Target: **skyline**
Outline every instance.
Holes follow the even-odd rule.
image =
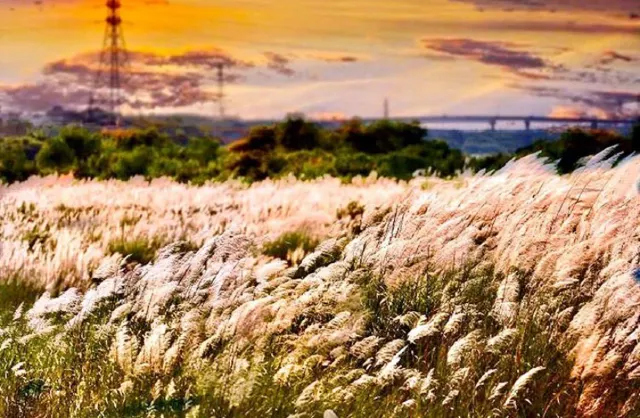
[[[214,115],[217,111],[214,65],[222,59],[228,66],[225,106],[229,115],[247,118],[277,118],[294,111],[314,116],[380,116],[384,98],[390,98],[392,115],[439,114],[532,114],[556,116],[595,116],[605,118],[638,114],[636,98],[640,91],[640,3],[633,0],[592,1],[585,5],[573,0],[542,0],[524,3],[513,0],[434,0],[426,7],[416,0],[398,0],[391,5],[379,0],[348,0],[344,1],[286,0],[273,4],[263,0],[219,1],[189,0],[124,0],[122,14],[131,63],[127,87],[131,99],[123,111],[136,114],[191,113]],[[102,1],[84,0],[35,1],[3,0],[0,4],[5,10],[0,18],[0,97],[3,109],[42,113],[56,104],[81,108],[88,104],[101,43],[106,9]]]

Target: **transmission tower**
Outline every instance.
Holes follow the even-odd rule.
[[[93,91],[90,99],[88,112],[91,119],[93,119],[94,112],[104,106],[110,114],[110,122],[119,125],[119,108],[122,103],[123,95],[122,83],[125,69],[128,65],[128,55],[122,27],[122,20],[120,14],[121,4],[120,0],[106,0],[107,14],[102,49],[100,53],[99,67],[97,71]]]

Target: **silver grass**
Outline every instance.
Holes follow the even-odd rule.
[[[490,369],[482,375],[475,385],[475,389],[476,391],[484,386],[498,370],[496,369]]]
[[[475,330],[455,342],[449,349],[447,353],[447,364],[451,367],[458,367],[462,362],[465,357],[467,357],[470,352],[476,348],[480,341],[483,333],[479,330]]]
[[[534,379],[536,375],[545,370],[545,367],[535,367],[522,375],[518,378],[512,387],[507,398],[504,403],[504,408],[515,408],[518,406],[516,404],[519,397],[522,393],[527,387]]]
[[[138,342],[136,338],[130,335],[128,324],[124,323],[119,328],[116,333],[114,344],[114,352],[115,360],[126,373],[133,369],[133,365],[138,354]]]
[[[413,328],[416,327],[421,319],[426,317],[415,311],[411,311],[403,315],[398,316],[394,318],[394,322],[396,322],[401,325]]]
[[[382,339],[376,336],[369,336],[359,341],[353,345],[350,349],[350,353],[355,357],[359,359],[366,359],[372,357],[376,352],[376,350],[381,343]]]
[[[511,274],[503,280],[498,289],[492,312],[499,322],[505,326],[510,326],[514,321],[518,306],[518,298],[520,291],[520,285],[518,276],[515,274]]]
[[[140,372],[144,373],[149,369],[153,371],[162,371],[164,356],[169,347],[171,340],[171,332],[167,325],[162,323],[157,323],[152,326],[151,331],[145,336],[144,343],[140,350],[140,351],[136,360],[136,369]]]
[[[414,399],[410,399],[406,401],[405,401],[401,404],[404,409],[410,409],[415,407],[416,406],[416,402]]]
[[[490,401],[494,401],[498,399],[503,397],[509,384],[508,382],[500,382],[493,388],[490,395],[488,399]]]
[[[314,270],[322,264],[334,261],[340,253],[346,241],[337,239],[329,239],[318,246],[315,251],[305,257],[300,264],[300,269],[305,272],[308,273]]]
[[[18,321],[22,318],[24,311],[24,302],[23,302],[19,304],[19,305],[16,309],[13,316],[13,321]]]
[[[322,388],[322,385],[320,381],[315,381],[306,387],[305,387],[297,399],[296,398],[295,405],[298,407],[303,407],[317,400]]]
[[[171,379],[168,386],[167,386],[165,395],[165,399],[168,400],[178,399],[178,391],[177,386],[174,379]]]
[[[101,281],[119,275],[121,271],[123,263],[123,257],[118,253],[116,253],[104,258],[94,272],[93,271],[92,278],[95,280]]]
[[[518,331],[514,328],[508,328],[503,330],[497,335],[490,338],[487,342],[486,347],[486,351],[494,353],[499,353],[506,349],[514,340],[517,335]]]
[[[468,367],[457,369],[449,379],[448,383],[450,387],[455,388],[460,388],[467,380],[469,376],[471,369]]]
[[[435,336],[439,334],[443,331],[443,327],[449,318],[449,314],[444,312],[440,312],[435,315],[425,324],[418,324],[415,328],[410,331],[408,335],[408,339],[411,343],[415,343],[423,339]]]
[[[122,277],[122,291],[116,292],[119,306],[131,305],[111,315],[114,328],[129,312],[153,325],[172,317],[167,326],[167,348],[159,367],[187,359],[204,366],[217,360],[207,357],[219,343],[232,343],[237,347],[261,346],[271,335],[281,335],[295,318],[314,306],[345,306],[358,288],[358,275],[386,272],[385,279],[391,285],[406,277],[433,270],[433,261],[445,265],[459,263],[463,253],[471,257],[478,249],[472,239],[485,230],[489,241],[481,246],[484,257],[495,261],[497,272],[504,273],[517,269],[535,272],[529,287],[514,292],[514,283],[501,282],[492,315],[508,328],[520,309],[519,294],[526,289],[525,303],[536,302],[535,320],[545,327],[555,325],[559,343],[576,340],[574,375],[587,383],[579,412],[597,411],[612,396],[597,388],[600,374],[615,376],[616,384],[636,378],[639,368],[634,352],[639,343],[632,335],[640,294],[633,273],[638,251],[635,224],[627,221],[639,214],[636,185],[640,159],[636,156],[614,169],[598,162],[574,176],[556,177],[537,157],[515,161],[497,176],[468,177],[458,188],[436,183],[430,191],[407,198],[408,212],[391,213],[382,228],[375,222],[335,256],[353,263],[354,272],[347,272],[342,262],[328,264],[291,280],[297,269],[276,274],[263,284],[256,284],[255,271],[268,260],[250,253],[245,244],[251,238],[259,245],[264,236],[277,234],[284,226],[298,222],[290,213],[305,212],[288,200],[305,201],[289,189],[307,187],[294,181],[274,191],[273,200],[285,207],[279,215],[251,215],[253,210],[237,211],[231,199],[225,203],[229,213],[195,219],[208,229],[193,232],[202,243],[217,229],[217,218],[238,219],[246,224],[247,239],[219,238],[210,255],[199,260],[174,245],[162,250],[151,266],[136,267],[128,273],[114,270],[113,277],[93,277],[99,282]],[[38,248],[31,253],[22,252],[22,238],[6,232],[24,230],[24,225],[16,224],[0,230],[0,271],[23,271],[45,285],[62,276],[66,286],[88,287],[78,278],[89,278],[93,267],[103,258],[108,236],[102,242],[86,245],[83,231],[51,231],[59,238],[56,249]],[[354,310],[350,319],[333,330],[320,325],[287,340],[303,368],[318,367],[319,358],[310,359],[308,350],[321,349],[333,353],[321,363],[337,373],[350,365],[346,353],[354,347],[349,339],[361,334],[359,312]],[[124,182],[116,195],[101,198],[102,184],[88,181],[85,186],[52,185],[62,195],[85,193],[73,200],[95,202],[97,216],[91,223],[100,235],[111,229],[109,218],[121,218],[122,212],[114,207],[128,204],[121,195],[156,192],[157,210],[166,212],[163,206],[177,207],[155,189]],[[23,315],[40,331],[50,329],[49,313],[72,317],[88,306],[88,313],[101,304],[94,288],[71,305],[47,296],[38,301],[39,309]],[[439,311],[460,314],[446,335],[449,344],[465,329],[473,328],[478,315],[462,307],[463,301],[452,285],[452,296]],[[344,188],[338,184],[326,189],[327,195],[356,190],[371,197],[367,202],[382,201],[385,184],[377,180],[366,190]],[[155,231],[179,229],[168,217],[160,226],[157,217],[135,226],[135,235],[153,237]],[[8,188],[0,185],[0,193],[11,201],[28,193],[42,192],[52,203],[60,200],[46,188]],[[216,201],[218,194],[206,187],[182,193],[178,202],[195,199]],[[487,352],[508,353],[512,343],[496,341],[506,330],[487,341]],[[322,222],[331,224],[335,210],[331,209],[328,216],[310,230],[340,235],[340,227],[323,227]],[[580,292],[581,305],[556,313],[567,304],[574,289]],[[407,382],[410,371],[402,370],[396,361],[391,374]],[[357,371],[352,382],[363,379],[380,386],[380,380]],[[366,368],[375,365],[380,350],[362,358]],[[429,384],[423,397],[433,402],[438,392]],[[585,267],[590,269],[583,283],[571,282]],[[388,360],[375,366],[387,366],[407,344],[403,342]],[[37,198],[35,203],[47,218],[55,216]],[[601,271],[590,267],[595,253],[603,265]],[[236,199],[249,199],[255,192],[244,194],[228,191]],[[247,206],[259,206],[269,199],[255,197]],[[559,213],[549,234],[550,218],[540,214]],[[466,380],[451,375],[446,390],[464,390],[452,385],[451,380]],[[0,217],[17,205],[2,203]],[[423,259],[426,242],[430,246],[429,265]],[[527,384],[514,399],[515,406],[524,396]],[[200,319],[193,307],[202,308],[206,321]],[[0,346],[11,350],[13,342],[8,338]],[[246,319],[248,336],[238,333]],[[157,298],[172,286],[169,299]],[[66,330],[60,330],[54,341],[61,342]],[[271,296],[273,302],[251,304]],[[350,385],[344,394],[355,392],[358,388]],[[143,370],[153,370],[151,363],[144,363]],[[426,323],[410,323],[412,330]],[[35,334],[17,337],[24,342]],[[313,337],[319,346],[306,345]],[[407,342],[420,342],[426,337],[421,336]],[[394,189],[410,190],[411,184]],[[565,198],[574,203],[559,205]],[[487,387],[496,374],[480,387]],[[568,326],[567,338],[560,334]],[[478,209],[479,200],[488,204]],[[34,179],[36,187],[44,179]],[[534,298],[544,296],[543,304]],[[505,397],[506,385],[499,398]]]
[[[134,383],[130,380],[127,379],[122,382],[117,390],[117,391],[120,395],[124,397],[128,395],[134,388],[135,387]]]
[[[365,374],[360,377],[351,383],[351,387],[352,386],[356,388],[372,386],[377,385],[377,378],[373,376]]]
[[[158,379],[153,386],[151,390],[151,395],[154,400],[155,400],[159,399],[163,397],[164,387],[163,382],[159,379]]]
[[[425,395],[437,388],[439,383],[434,377],[435,369],[433,368],[429,370],[429,371],[426,377],[421,381],[420,386],[420,394]]]
[[[349,384],[363,376],[367,372],[363,369],[354,369],[345,373],[341,373],[331,378],[329,382],[331,386],[336,386]]]
[[[12,343],[13,341],[13,339],[9,338],[7,339],[5,339],[0,346],[0,352],[2,352],[8,349]]]
[[[404,346],[400,351],[396,353],[392,359],[381,369],[377,375],[381,382],[386,383],[390,383],[392,382],[401,375],[401,370],[399,366],[400,361],[401,357],[408,348],[408,346]]]
[[[445,325],[443,331],[444,336],[447,338],[451,338],[457,335],[460,331],[465,322],[467,315],[464,311],[459,311],[451,315]]]
[[[387,343],[377,352],[375,364],[377,367],[383,365],[387,364],[404,348],[406,344],[404,340],[400,339],[396,339]]]
[[[456,400],[460,393],[459,389],[454,389],[450,391],[444,399],[442,403],[442,405],[446,407],[448,406]]]
[[[304,367],[294,362],[287,364],[283,366],[274,374],[273,381],[280,385],[285,385],[289,383],[291,379],[296,379],[300,377],[304,374]]]
[[[132,307],[132,303],[127,302],[120,305],[113,310],[110,317],[109,323],[116,323],[120,321],[127,315],[131,312]]]
[[[346,324],[349,320],[351,317],[351,312],[346,311],[338,314],[330,321],[325,325],[325,328],[330,329],[337,329],[341,328],[346,325]]]

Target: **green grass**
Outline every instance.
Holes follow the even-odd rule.
[[[144,237],[128,238],[120,237],[108,243],[108,254],[113,254],[118,253],[127,257],[130,262],[135,262],[141,264],[146,264],[152,261],[155,257],[157,250],[162,247],[163,243],[160,239],[151,239]]]
[[[304,231],[285,232],[275,240],[268,242],[263,245],[262,252],[265,255],[288,261],[293,264],[301,260],[301,255],[307,254],[313,251],[317,246],[319,241]],[[297,250],[301,254],[299,255],[295,254]]]
[[[22,279],[16,276],[5,278],[0,277],[0,323],[4,322],[13,316],[16,309],[22,304],[29,306],[36,300],[43,290],[34,285],[30,281]]]

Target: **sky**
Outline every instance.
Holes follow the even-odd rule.
[[[120,0],[128,62],[123,80],[122,112],[136,114],[196,113],[215,116],[218,111],[217,64],[225,64],[224,106],[227,115],[244,118],[278,118],[295,111],[319,118],[382,116],[384,100],[388,98],[391,116],[441,115],[446,114],[592,116],[607,118],[637,115],[640,90],[640,0],[213,0]],[[82,110],[104,83],[96,81],[105,26],[106,6],[101,0],[0,0],[0,101],[3,109],[31,113],[44,112],[56,105]]]

